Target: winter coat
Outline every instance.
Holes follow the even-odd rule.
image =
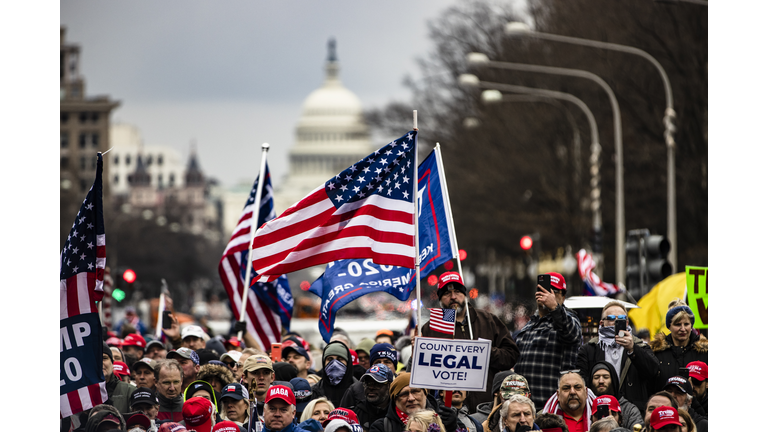
[[[106,387],[108,395],[108,399],[106,403],[113,406],[122,414],[130,412],[129,402],[131,394],[136,390],[136,387],[122,381],[112,374],[106,384]]]
[[[388,409],[388,404],[383,408],[378,408],[374,405],[368,402],[363,389],[362,382],[357,382],[348,389],[341,401],[341,407],[350,409],[357,415],[359,424],[363,427],[364,431],[368,431],[375,420],[385,417]]]
[[[475,412],[477,405],[484,402],[488,402],[493,400],[492,384],[494,375],[498,372],[513,368],[520,356],[520,352],[505,324],[497,317],[487,312],[474,309],[470,304],[467,309],[471,323],[474,340],[481,338],[491,340],[492,345],[485,392],[468,392],[465,402],[471,413]],[[456,324],[453,339],[470,339],[465,316],[465,322]],[[428,322],[422,326],[422,336],[427,337],[451,339],[450,335],[431,330]]]
[[[338,407],[349,408],[349,409],[366,401],[365,393],[363,388],[362,381],[358,381],[346,390],[341,400],[340,405],[335,406]]]
[[[352,385],[359,381],[353,376],[354,370],[348,348],[341,341],[332,341],[324,348],[322,358],[325,359],[328,348],[333,344],[342,345],[347,352],[347,365],[344,377],[339,384],[334,386],[329,381],[325,369],[325,365],[323,364],[320,371],[321,380],[312,387],[311,399],[315,399],[323,396],[330,400],[332,404],[336,407],[340,406],[341,400],[345,393]]]
[[[582,342],[582,330],[580,321],[576,313],[562,305],[558,305],[556,309],[541,318],[538,309],[530,320],[519,332],[516,341],[520,351],[520,358],[515,368],[515,372],[527,378],[532,395],[531,399],[537,407],[543,407],[551,395],[557,391],[560,371],[575,369],[579,348]]]
[[[499,425],[501,421],[500,411],[503,403],[501,403],[493,407],[486,420],[482,424],[484,432],[495,432],[501,430]]]
[[[377,420],[371,425],[370,432],[402,432],[406,429],[396,412],[395,400],[391,400],[385,417]],[[427,395],[427,402],[425,408],[432,410],[440,416],[445,428],[445,432],[456,432],[458,422],[456,412],[451,409],[447,408],[439,402],[431,395]]]
[[[97,432],[99,425],[104,418],[105,417],[110,414],[115,415],[115,412],[108,410],[100,410],[91,416],[87,421],[84,428],[85,432]],[[119,419],[120,423],[119,428],[116,424],[113,428],[124,430],[126,429],[126,420],[120,415],[116,415]]]
[[[467,406],[463,405],[457,412],[457,419],[459,423],[459,429],[463,429],[469,432],[483,432],[482,423],[473,418],[469,414],[469,410]],[[456,410],[455,407],[451,409]]]
[[[265,427],[264,430],[266,432],[315,432],[323,429],[321,424],[317,420],[313,419],[309,419],[299,424],[292,422],[287,426],[280,430],[275,430],[269,429]]]
[[[478,421],[482,424],[487,419],[493,408],[493,402],[486,402],[479,404],[476,408],[476,412],[469,417],[471,417]]]
[[[157,420],[171,420],[175,422],[179,422],[183,421],[182,411],[183,405],[183,396],[180,394],[176,397],[172,399],[168,399],[158,392],[157,393],[157,397],[160,403],[159,411],[157,416]]]
[[[687,345],[683,347],[674,346],[671,335],[665,335],[659,332],[649,344],[659,362],[659,373],[656,380],[653,392],[661,391],[670,377],[680,375],[679,368],[683,368],[693,361],[701,361],[708,364],[708,341],[706,337],[695,331],[692,331]]]
[[[623,419],[622,426],[631,430],[633,425],[638,423],[643,424],[644,418],[642,411],[630,401],[621,395],[621,392],[617,391],[615,386],[613,386],[613,392],[606,393],[616,398],[619,402],[621,409]],[[610,363],[604,360],[599,360],[593,366],[592,364],[587,372],[589,376],[593,367],[599,364],[609,371],[611,378],[611,382],[614,383],[619,380],[616,371]],[[589,388],[592,392],[596,392],[592,384],[591,375],[588,380],[585,378]]]
[[[706,390],[704,394],[701,398],[694,396],[692,401],[691,410],[695,411],[700,415],[704,416],[708,416],[708,390]]]
[[[634,345],[633,354],[629,356],[626,349],[623,350],[618,373],[620,385],[617,385],[617,381],[612,381],[615,389],[617,400],[620,394],[625,397],[642,412],[650,395],[648,385],[655,380],[659,370],[659,362],[651,350],[650,346],[641,339],[633,336]],[[594,337],[579,349],[576,367],[589,385],[591,381],[591,371],[598,361],[605,361],[605,351],[598,345],[599,337]]]

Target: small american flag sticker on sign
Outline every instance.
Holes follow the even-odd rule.
[[[429,308],[430,312],[430,329],[442,333],[454,335],[456,316],[456,311],[453,309]]]

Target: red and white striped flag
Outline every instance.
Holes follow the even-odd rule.
[[[415,179],[415,153],[417,133],[413,131],[386,145],[329,180],[276,218],[263,225],[257,232],[253,241],[253,268],[263,282],[276,279],[279,275],[343,259],[371,258],[376,264],[415,268],[413,183]]]
[[[429,308],[430,314],[430,319],[429,321],[430,329],[437,332],[454,335],[456,314],[455,309]]]
[[[81,412],[106,401],[108,397],[102,366],[102,330],[97,303],[104,297],[103,283],[106,258],[102,198],[102,176],[103,162],[101,153],[98,153],[96,179],[81,206],[60,256],[60,417],[64,418]]]

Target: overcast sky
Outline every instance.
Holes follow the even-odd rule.
[[[214,2],[162,1],[61,1],[60,23],[67,28],[66,41],[81,45],[81,74],[86,79],[86,95],[106,94],[122,103],[112,114],[112,121],[132,124],[139,127],[146,145],[169,145],[188,155],[191,141],[195,139],[203,171],[229,186],[241,181],[252,182],[257,173],[260,144],[270,142],[270,165],[276,186],[287,173],[287,154],[294,141],[293,130],[299,118],[304,98],[323,83],[327,40],[336,37],[342,84],[358,95],[366,109],[395,100],[410,101],[408,90],[401,84],[406,74],[419,78],[416,58],[425,57],[432,48],[426,25],[454,2],[435,0],[370,2],[345,0],[341,1]]]

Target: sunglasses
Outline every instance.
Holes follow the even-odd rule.
[[[241,365],[240,363],[232,362],[225,362],[225,364],[229,367],[233,369],[239,368]]]
[[[571,373],[576,373],[576,374],[580,373],[580,369],[576,369],[572,370],[560,371],[560,375],[563,375]]]
[[[617,319],[622,319],[626,320],[627,319],[627,315],[608,315],[604,317],[603,320],[609,321],[613,321]]]

